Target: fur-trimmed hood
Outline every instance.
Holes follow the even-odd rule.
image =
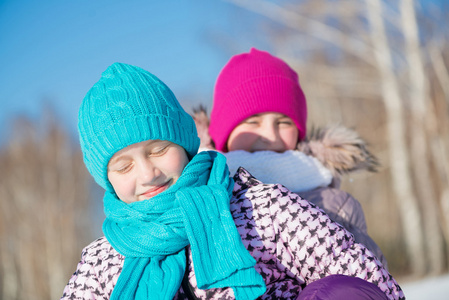
[[[344,174],[359,170],[364,170],[372,172],[376,172],[379,165],[378,159],[368,150],[366,142],[353,130],[340,125],[335,125],[323,128],[313,128],[308,133],[305,139],[298,143],[298,150],[306,154],[317,158],[326,168],[330,170],[335,179],[339,179]],[[194,109],[192,117],[194,118],[197,129],[201,142],[200,147],[203,148],[215,149],[208,131],[209,123],[209,119],[205,108],[202,106]]]

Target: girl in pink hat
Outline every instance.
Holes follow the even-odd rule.
[[[299,84],[297,73],[282,60],[266,52],[252,48],[249,53],[243,53],[232,57],[219,74],[214,91],[214,100],[209,123],[204,111],[196,112],[195,119],[203,148],[213,148],[221,152],[226,156],[231,173],[236,171],[240,165],[264,183],[279,183],[321,208],[335,221],[341,224],[354,235],[356,241],[365,245],[387,266],[386,260],[380,249],[368,234],[364,213],[359,202],[349,194],[339,189],[340,175],[356,170],[364,169],[374,172],[378,163],[375,157],[367,151],[364,141],[353,131],[343,127],[333,127],[313,132],[310,136],[306,137],[307,109],[306,98]]]

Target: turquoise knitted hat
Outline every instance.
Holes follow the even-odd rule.
[[[159,79],[152,74],[140,68],[122,63],[113,63],[102,75],[99,81],[89,90],[82,103],[79,112],[78,126],[81,147],[85,164],[87,168],[99,185],[108,190],[112,189],[107,177],[107,165],[112,156],[118,151],[132,144],[152,139],[166,140],[184,147],[190,159],[196,154],[199,147],[199,140],[194,122],[191,116],[185,112],[170,89]]]

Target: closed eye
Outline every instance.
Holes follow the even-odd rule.
[[[245,120],[241,123],[253,125],[258,125],[260,122],[261,121],[256,118],[250,118]]]
[[[290,125],[288,126],[294,125],[293,119],[292,121],[289,117],[288,119],[282,119],[278,120],[278,124],[281,125]]]
[[[168,150],[171,144],[172,143],[169,143],[162,146],[158,146],[150,150],[149,156],[161,156],[165,154]]]
[[[128,164],[118,167],[115,171],[122,174],[129,172],[132,169],[133,165],[132,163],[128,163]]]

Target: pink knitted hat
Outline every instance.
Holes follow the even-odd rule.
[[[229,136],[233,129],[245,119],[255,114],[270,112],[282,113],[291,118],[295,123],[299,131],[299,140],[303,139],[306,133],[307,110],[306,99],[298,81],[298,75],[283,61],[266,52],[252,48],[249,53],[245,53],[233,56],[220,73],[217,79],[214,92],[214,101],[210,120],[209,133],[218,151],[227,151],[226,144]]]

